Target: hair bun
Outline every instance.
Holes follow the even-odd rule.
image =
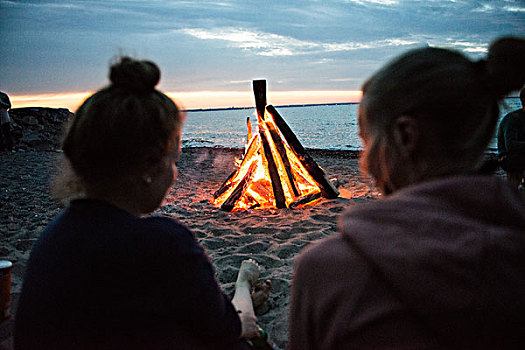
[[[491,77],[496,94],[500,96],[506,95],[510,92],[522,88],[525,83],[525,38],[509,37],[504,37],[496,40],[490,45],[487,60],[487,70]]]
[[[111,66],[109,77],[114,87],[120,88],[133,93],[148,93],[153,91],[160,79],[160,70],[156,64],[150,61],[140,61],[127,57],[122,57],[119,62]]]

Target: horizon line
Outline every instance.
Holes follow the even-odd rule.
[[[252,91],[194,91],[178,92],[162,91],[168,96],[173,99],[180,109],[185,111],[229,109],[248,109],[255,105]],[[295,90],[291,91],[267,91],[267,99],[269,103],[279,107],[286,106],[314,105],[350,103],[358,103],[362,95],[361,90]],[[95,92],[89,91],[84,92],[49,93],[33,94],[9,94],[13,108],[37,107],[48,108],[65,108],[74,112],[85,100]]]
[[[322,103],[300,104],[278,105],[273,106],[276,108],[284,108],[303,107],[320,106],[343,105],[348,105],[359,104],[359,102],[335,102],[333,103]],[[230,106],[232,107],[208,108],[181,109],[180,112],[190,112],[213,111],[230,110],[234,110],[255,109],[255,106],[248,106],[242,107]],[[10,109],[24,109],[39,108],[62,109],[68,109],[64,107],[58,107],[36,106],[26,106],[22,107],[16,107]],[[272,105],[271,103],[266,106]]]
[[[303,107],[316,106],[339,105],[346,105],[357,104],[360,102],[334,102],[330,103],[317,103],[297,104],[277,105],[273,107],[280,108]],[[255,106],[248,106],[242,107],[230,106],[232,107],[210,108],[206,108],[184,109],[180,111],[187,112],[212,111],[227,110],[236,110],[251,109],[255,109]],[[266,106],[272,105],[271,103]]]
[[[181,111],[189,112],[244,109],[255,108],[253,93],[244,91],[192,91],[190,92],[163,92],[175,101]],[[294,91],[277,91],[267,92],[269,104],[279,108],[323,105],[334,105],[355,104],[360,102],[362,95],[362,90],[298,90]],[[75,112],[82,102],[95,92],[87,92],[48,93],[36,94],[9,94],[13,109],[18,108],[64,108]],[[520,98],[512,94],[504,98]],[[204,97],[206,102],[201,101]]]

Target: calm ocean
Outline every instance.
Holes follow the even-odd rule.
[[[309,106],[275,107],[294,132],[305,148],[341,150],[360,150],[361,144],[358,136],[357,115],[358,104],[346,104],[342,105],[323,105]],[[246,120],[249,115],[255,132],[256,124],[255,109],[236,109],[232,110],[188,111],[183,133],[183,147],[198,147],[203,146],[212,147],[216,146],[242,148],[246,141]],[[519,98],[507,98],[500,108],[500,116],[522,107]],[[497,148],[495,137],[489,145],[489,149]]]

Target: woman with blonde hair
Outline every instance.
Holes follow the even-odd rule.
[[[359,130],[363,143],[363,153],[360,160],[362,171],[374,180],[385,198],[353,206],[339,219],[339,234],[306,248],[296,260],[291,294],[290,349],[476,349],[523,348],[525,341],[525,199],[502,178],[478,174],[487,145],[494,134],[499,115],[498,101],[511,91],[521,88],[525,82],[525,40],[518,38],[500,38],[489,47],[487,60],[473,61],[456,51],[438,48],[415,49],[398,57],[378,71],[364,84],[362,100],[359,109]]]
[[[173,101],[155,88],[160,78],[160,70],[154,63],[124,57],[110,68],[111,84],[92,95],[79,108],[63,142],[66,174],[56,186],[63,197],[74,197],[65,210],[48,225],[33,248],[24,278],[23,287],[16,315],[15,348],[21,349],[238,349],[247,346],[243,339],[257,335],[256,320],[250,298],[250,289],[260,273],[257,266],[252,260],[243,262],[236,285],[236,291],[232,303],[222,292],[214,276],[213,268],[206,254],[189,229],[171,217],[143,216],[158,208],[177,175],[176,162],[181,152],[181,133],[184,116]]]

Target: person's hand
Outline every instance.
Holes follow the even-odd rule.
[[[241,337],[246,339],[250,339],[258,336],[259,334],[257,323],[257,318],[254,314],[241,312],[240,314],[239,312],[239,317],[241,321],[242,328]]]
[[[251,288],[260,276],[260,271],[259,266],[253,259],[249,259],[243,261],[240,268],[237,279],[237,283],[242,283],[247,282]]]

